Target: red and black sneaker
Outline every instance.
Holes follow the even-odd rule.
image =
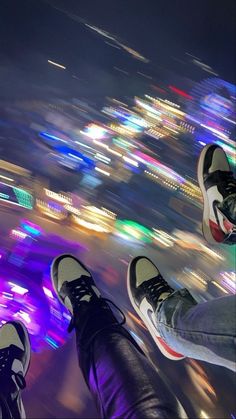
[[[156,344],[164,356],[165,355],[169,359],[177,361],[185,358],[183,355],[178,353],[173,349],[160,337],[156,316],[156,312],[159,304],[175,291],[168,285],[168,284],[161,275],[158,269],[150,259],[141,256],[133,259],[130,263],[128,268],[127,281],[128,294],[133,307],[148,329]]]
[[[203,221],[202,228],[205,239],[212,244],[223,243],[232,244],[236,243],[236,181],[231,170],[227,157],[223,149],[217,145],[211,144],[204,147],[200,155],[198,163],[198,180],[200,188],[202,192],[204,202]]]

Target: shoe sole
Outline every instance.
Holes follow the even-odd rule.
[[[162,354],[169,359],[175,361],[179,361],[185,358],[186,357],[176,352],[169,347],[160,336],[157,331],[155,327],[149,322],[147,320],[145,316],[140,310],[136,304],[133,298],[132,292],[131,291],[129,277],[130,279],[130,269],[132,262],[132,260],[129,264],[128,268],[127,277],[127,289],[129,298],[131,303],[133,307],[136,312],[148,329],[154,341]]]
[[[199,186],[201,190],[203,198],[203,210],[202,229],[202,233],[208,243],[213,244],[219,244],[219,242],[215,240],[211,232],[210,223],[209,225],[210,215],[210,207],[207,193],[206,189],[204,185],[203,173],[204,163],[205,157],[208,150],[212,145],[211,143],[203,148],[198,160],[197,173],[198,180]]]

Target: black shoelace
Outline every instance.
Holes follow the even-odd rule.
[[[88,277],[82,276],[80,278],[70,282],[65,282],[61,288],[60,295],[65,299],[66,295],[70,300],[74,311],[79,312],[79,308],[81,304],[88,304],[92,300],[94,304],[98,305],[99,304],[101,308],[104,306],[104,303],[109,303],[115,307],[119,311],[122,316],[122,321],[118,324],[122,325],[125,323],[126,319],[124,314],[115,303],[108,299],[96,296],[94,295],[96,294],[91,288],[92,285],[96,286],[92,282],[88,280]],[[76,321],[74,314],[71,319],[70,323],[68,327],[68,332],[70,332],[74,329]],[[83,298],[89,296],[89,301]]]
[[[225,188],[229,194],[229,195],[234,194],[236,193],[236,180],[232,171],[228,171],[230,172],[221,172],[222,180],[226,183]]]
[[[174,292],[174,291],[165,280],[160,273],[159,275],[147,281],[144,281],[140,286],[147,295],[152,302],[153,302],[156,307],[157,303],[161,302],[160,296],[164,293],[170,293]]]

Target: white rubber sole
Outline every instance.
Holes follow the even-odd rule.
[[[175,351],[170,348],[173,353],[173,354],[169,353],[165,348],[165,343],[158,333],[157,329],[154,326],[144,314],[140,311],[133,298],[132,292],[131,291],[129,277],[130,279],[130,268],[132,261],[129,264],[127,274],[127,289],[129,298],[132,305],[134,309],[145,325],[150,333],[155,343],[159,349],[162,354],[169,359],[174,361],[178,361],[184,359],[185,357],[180,354],[176,353]]]
[[[211,232],[210,225],[209,226],[210,214],[210,209],[209,202],[206,189],[205,190],[203,175],[204,162],[206,154],[208,150],[212,145],[213,144],[208,144],[210,145],[205,146],[202,151],[199,157],[197,169],[197,174],[199,186],[201,190],[203,198],[203,210],[202,229],[203,235],[207,241],[211,244],[220,244],[214,238]]]

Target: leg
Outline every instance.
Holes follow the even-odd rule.
[[[167,344],[184,354],[186,356],[223,366],[224,366],[236,372],[236,295],[219,298],[206,302],[198,304],[187,290],[183,289],[174,293],[162,302],[159,308],[156,312],[158,329],[160,334]]]
[[[27,330],[22,323],[13,321],[5,324],[0,328],[0,419],[25,418],[25,413],[20,392],[25,386],[25,376],[29,367],[30,357],[30,344]]]
[[[189,292],[185,289],[175,292],[162,277],[158,269],[148,258],[142,257],[137,257],[131,263],[129,267],[128,278],[128,290],[131,301],[135,309],[148,328],[162,353],[171,359],[177,360],[181,358],[180,354],[197,359],[226,367],[235,371],[236,351],[236,296],[232,296],[220,298],[205,303],[197,304]]]
[[[164,418],[187,417],[175,397],[170,391],[155,369],[129,334],[118,322],[106,301],[101,296],[90,274],[85,266],[75,258],[69,255],[63,255],[55,260],[52,266],[52,276],[54,287],[59,298],[70,310],[73,316],[71,326],[76,329],[77,347],[80,366],[87,384],[97,403],[102,417],[143,418]]]

